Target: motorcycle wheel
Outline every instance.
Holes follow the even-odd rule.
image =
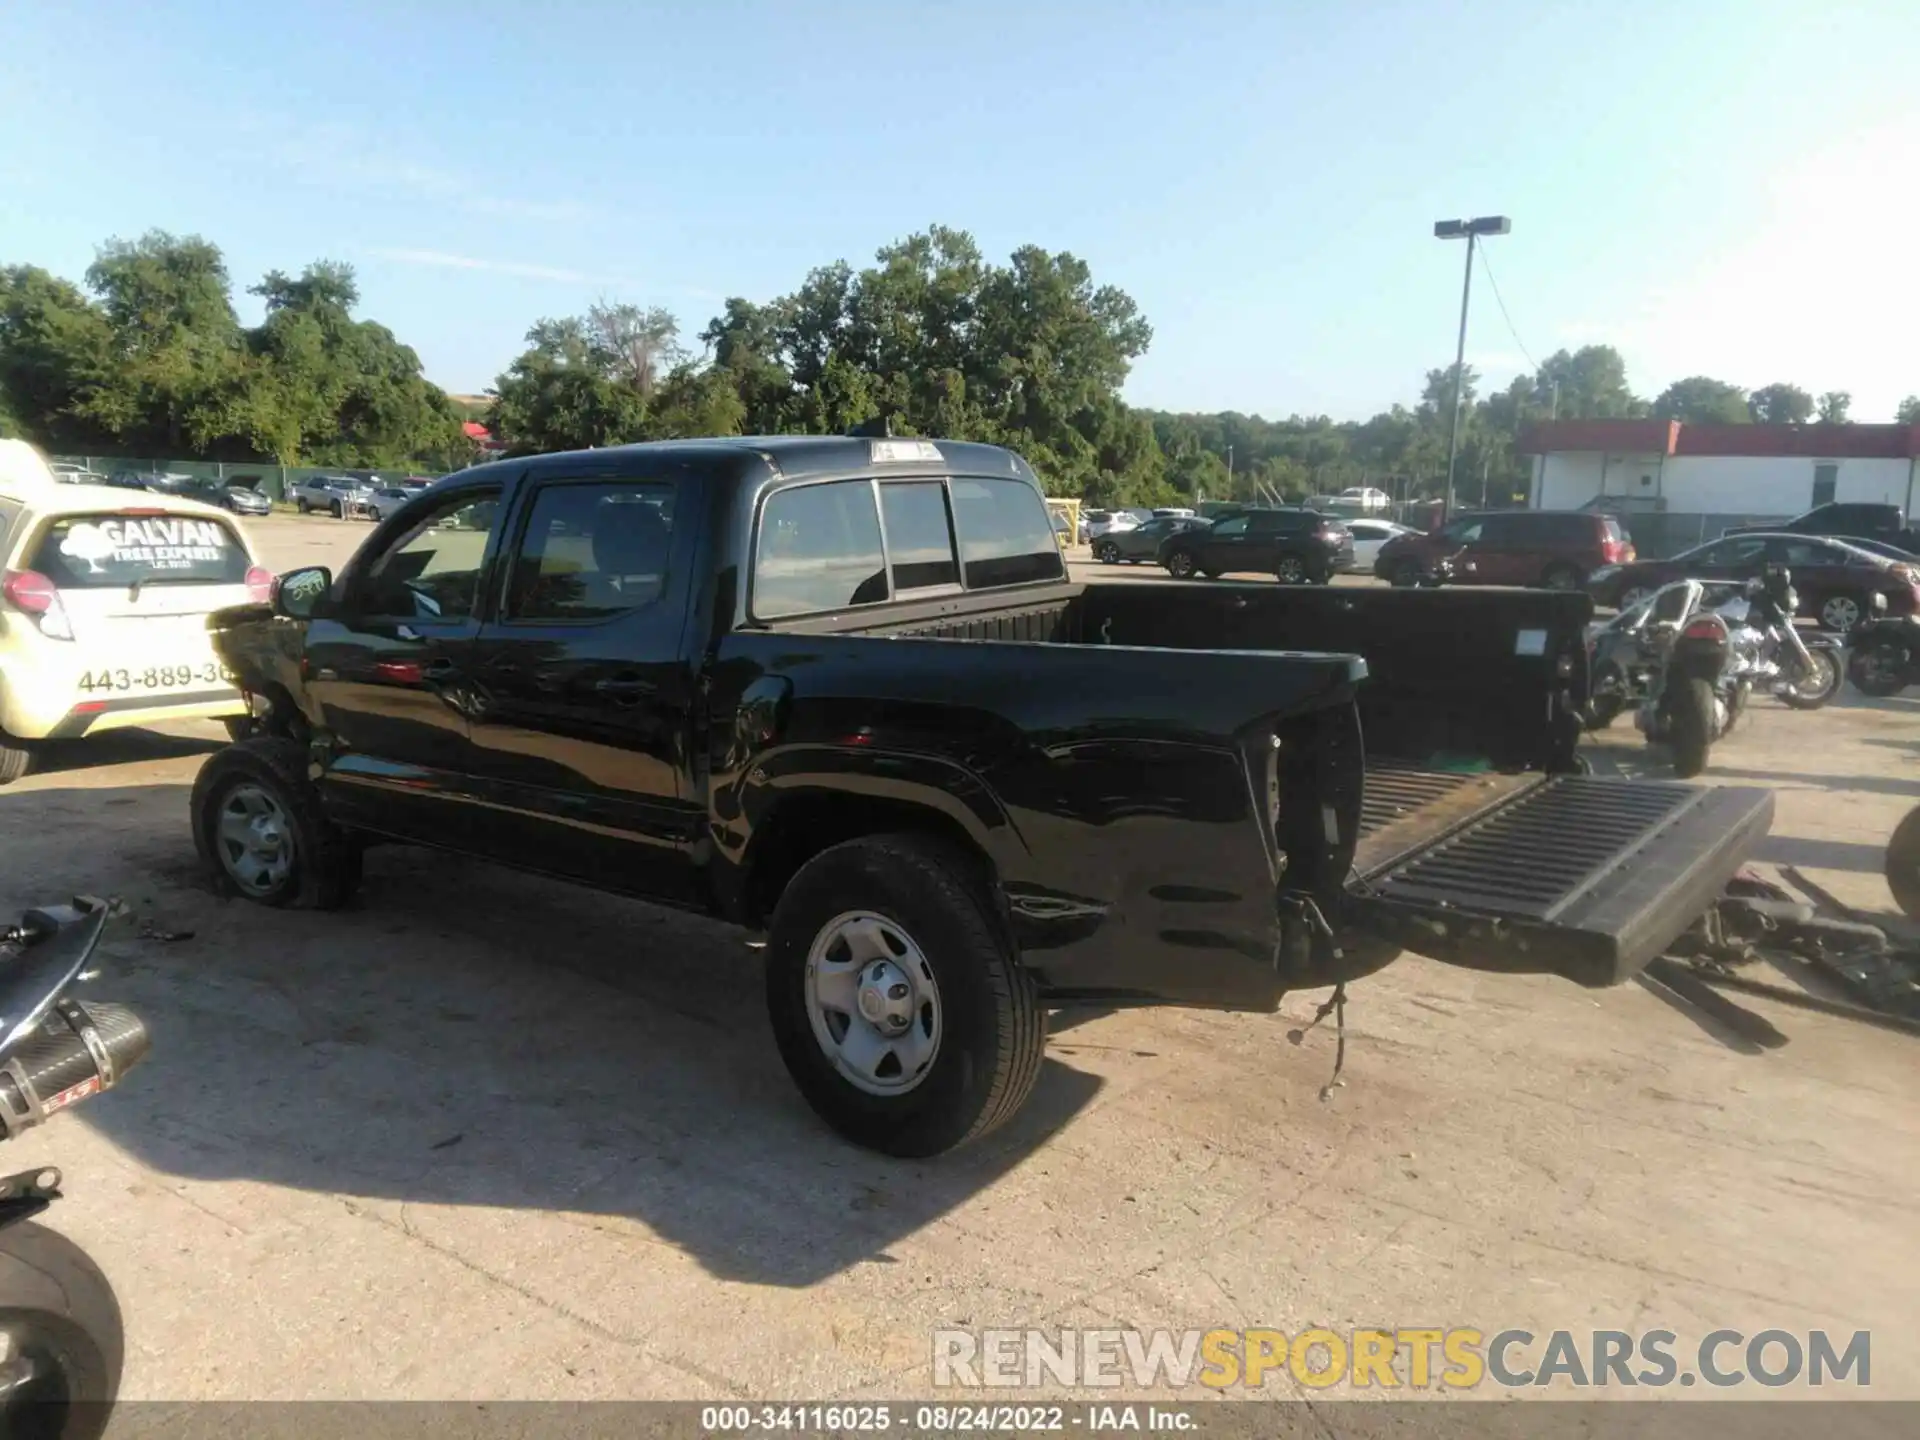
[[[1893,896],[1901,911],[1911,918],[1920,920],[1920,807],[1915,807],[1898,825],[1888,843],[1884,863],[1884,874]]]
[[[1780,698],[1791,708],[1804,711],[1816,710],[1826,705],[1839,691],[1843,677],[1840,661],[1834,653],[1824,647],[1809,645],[1808,650],[1813,670],[1780,693]]]
[[[1715,727],[1715,699],[1711,685],[1703,679],[1687,679],[1674,691],[1670,690],[1668,699],[1669,721],[1666,731],[1676,777],[1684,779],[1693,778],[1706,770]]]
[[[0,1432],[14,1440],[96,1440],[105,1430],[124,1365],[124,1331],[120,1309],[109,1282],[87,1254],[64,1236],[29,1221],[0,1229],[0,1333],[8,1337],[11,1363],[0,1371],[18,1366],[22,1380],[0,1399]]]
[[[1875,645],[1857,649],[1848,662],[1847,679],[1862,693],[1875,698],[1890,698],[1898,695],[1908,686],[1909,658],[1903,647]]]

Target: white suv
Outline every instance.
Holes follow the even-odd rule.
[[[0,784],[17,779],[28,769],[35,743],[167,720],[209,718],[244,724],[248,707],[213,648],[207,617],[216,609],[269,599],[272,580],[232,517],[214,506],[168,495],[57,481],[42,454],[21,440],[0,440]]]

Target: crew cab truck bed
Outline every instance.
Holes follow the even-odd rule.
[[[931,1154],[985,1131],[1017,1109],[1038,1070],[1045,1005],[1156,1003],[1271,1010],[1286,991],[1355,979],[1409,948],[1449,962],[1612,983],[1642,967],[1705,910],[1771,816],[1767,792],[1606,781],[1577,773],[1589,601],[1580,595],[1462,589],[1407,592],[1196,583],[1070,584],[1031,471],[1008,451],[950,442],[780,437],[651,445],[494,463],[443,483],[379,525],[338,579],[317,568],[283,576],[274,605],[219,616],[219,647],[253,699],[263,734],[210,760],[194,790],[194,833],[225,883],[267,904],[342,902],[371,839],[424,843],[766,927],[769,1014],[789,1070],[818,1112],[850,1138],[897,1154]]]

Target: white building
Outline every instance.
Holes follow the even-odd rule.
[[[1544,423],[1522,435],[1521,451],[1532,456],[1531,507],[1556,510],[1602,508],[1620,515],[1643,554],[1659,556],[1715,536],[1729,526],[1785,519],[1831,501],[1891,503],[1910,515],[1920,468],[1920,425],[1700,425],[1661,420],[1573,420]]]

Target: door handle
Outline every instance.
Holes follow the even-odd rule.
[[[632,704],[657,693],[657,687],[654,683],[638,677],[624,676],[606,678],[596,682],[593,688],[597,694],[621,704]]]

